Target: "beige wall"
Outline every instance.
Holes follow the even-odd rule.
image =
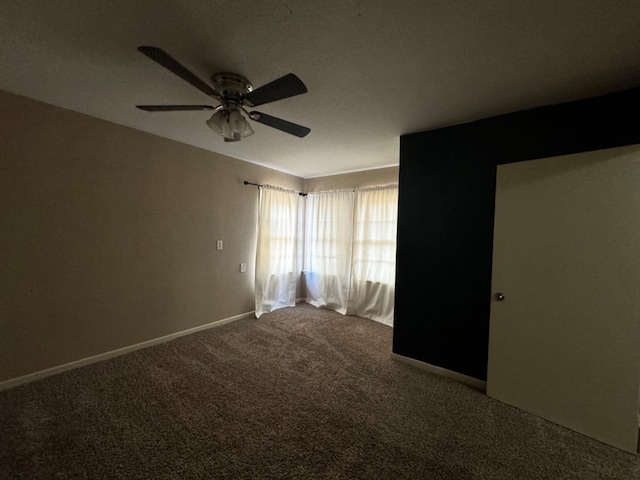
[[[303,179],[0,91],[0,381],[16,377],[252,311],[258,190],[242,184],[244,180],[273,184],[302,191]],[[224,240],[224,249],[218,252],[214,247],[217,239]],[[239,273],[239,262],[248,263],[248,273]]]
[[[254,274],[258,189],[243,185],[244,180],[298,190],[314,191],[362,187],[397,183],[398,167],[303,180],[293,176],[15,95],[0,90],[0,382],[252,311],[254,307]],[[225,241],[223,251],[214,249],[218,239]],[[247,273],[239,273],[239,263],[247,262]],[[304,296],[299,287],[297,298]]]

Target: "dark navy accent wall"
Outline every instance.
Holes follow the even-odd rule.
[[[486,381],[487,369],[494,209],[497,165],[640,143],[640,88],[593,98],[522,111],[469,123],[400,137],[400,156],[397,267],[393,352]]]

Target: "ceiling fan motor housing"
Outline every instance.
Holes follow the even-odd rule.
[[[240,98],[254,89],[249,81],[249,80],[242,76],[237,74],[227,72],[223,72],[212,75],[212,80],[214,88],[224,99],[233,100],[240,103]]]

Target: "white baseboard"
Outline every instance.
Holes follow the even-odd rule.
[[[122,355],[141,349],[170,341],[180,337],[201,331],[221,326],[241,319],[255,317],[255,311],[249,312],[219,320],[213,322],[146,341],[106,352],[74,361],[22,376],[0,382],[0,391],[4,390],[74,369],[102,361]]]
[[[401,362],[441,376],[447,377],[486,393],[486,381],[484,381],[456,372],[424,362],[408,357],[393,353],[392,352],[391,357],[396,360]]]

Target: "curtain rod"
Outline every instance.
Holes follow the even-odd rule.
[[[260,187],[271,186],[269,185],[264,185],[250,182],[245,180],[244,183],[244,185],[250,185]],[[284,190],[291,191],[295,193],[297,193],[301,196],[307,196],[307,193],[301,192],[296,192],[292,190],[287,189],[280,187],[275,187],[282,190]]]
[[[398,188],[398,184],[377,185],[364,187],[351,188],[330,190],[324,190],[320,191],[308,192],[308,194],[323,194],[327,193],[350,192],[356,192],[371,191],[389,189]]]

